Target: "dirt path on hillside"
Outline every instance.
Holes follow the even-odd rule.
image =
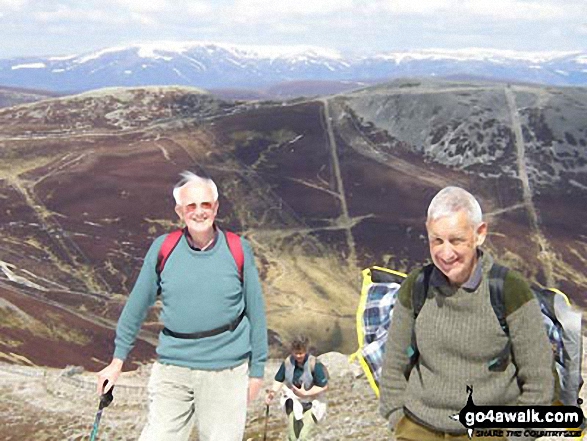
[[[485,218],[497,217],[501,215],[502,214],[510,212],[521,209],[525,209],[527,204],[523,203],[519,203],[513,205],[495,210],[490,212],[486,212],[483,214]]]
[[[504,90],[510,113],[515,144],[517,152],[517,161],[518,175],[522,183],[523,199],[530,221],[530,226],[533,231],[531,238],[537,242],[540,251],[538,259],[541,263],[547,286],[555,286],[553,274],[553,269],[552,260],[554,256],[550,249],[548,241],[540,229],[538,214],[533,202],[533,196],[527,172],[526,165],[525,146],[520,118],[516,103],[514,91],[511,86],[506,86]]]
[[[331,154],[332,166],[341,205],[341,215],[338,222],[345,231],[347,243],[349,251],[348,261],[352,267],[357,267],[357,262],[356,247],[354,238],[352,232],[353,223],[350,216],[346,199],[346,195],[343,182],[338,155],[336,141],[333,130],[329,103],[327,99],[322,99],[323,109],[329,146]]]
[[[370,97],[381,96],[389,97],[395,95],[417,95],[438,94],[455,93],[460,92],[485,91],[493,89],[497,90],[499,86],[484,85],[474,86],[465,86],[459,87],[459,86],[439,88],[429,87],[423,87],[419,85],[415,87],[390,88],[380,91],[367,90]],[[359,91],[348,93],[348,92],[340,94],[342,96],[346,96],[355,94],[357,95],[361,93],[360,89]]]

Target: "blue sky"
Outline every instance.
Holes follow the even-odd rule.
[[[79,0],[0,0],[0,58],[21,56],[78,54],[111,46],[165,40],[202,40],[215,42],[263,45],[312,45],[336,49],[346,54],[367,55],[375,52],[429,48],[453,49],[475,47],[529,51],[562,51],[587,50],[587,0],[282,0]]]

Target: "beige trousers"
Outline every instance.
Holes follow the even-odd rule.
[[[413,421],[406,416],[402,416],[395,428],[395,441],[469,441],[470,439],[466,434],[462,435],[456,435],[448,433],[433,431]],[[474,434],[471,440],[488,441],[507,441],[504,430],[503,436],[496,436],[478,437]]]
[[[148,420],[138,441],[187,441],[195,423],[199,441],[242,441],[246,420],[248,380],[248,363],[236,367],[218,371],[207,371],[163,364],[156,362],[153,366],[148,386],[149,396],[149,411]]]
[[[316,422],[312,412],[313,411],[309,410],[305,412],[304,411],[302,420],[295,420],[294,413],[293,411],[289,413],[288,420],[288,441],[306,441],[311,439],[311,435],[316,427]]]

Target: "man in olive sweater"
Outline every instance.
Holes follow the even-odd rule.
[[[154,304],[159,290],[162,303],[161,320],[166,328],[160,335],[157,349],[158,361],[154,364],[149,383],[149,419],[140,437],[141,441],[186,441],[195,422],[201,441],[242,441],[245,426],[247,402],[256,397],[262,385],[267,350],[267,333],[263,297],[252,251],[247,241],[241,238],[244,261],[241,275],[227,242],[225,233],[215,226],[214,221],[218,211],[218,191],[212,180],[185,172],[183,182],[172,191],[176,202],[176,213],[187,226],[161,272],[157,272],[159,251],[166,236],[158,237],[150,247],[135,285],[123,310],[117,326],[113,362],[98,374],[98,393],[109,390],[115,383],[149,309]]]
[[[465,406],[468,396],[466,386],[472,385],[475,405],[547,405],[552,403],[554,394],[553,357],[538,303],[525,280],[517,273],[508,270],[504,283],[506,321],[509,326],[511,346],[510,361],[497,370],[488,368],[489,361],[496,359],[508,344],[508,337],[501,328],[491,304],[489,294],[488,273],[493,263],[492,257],[479,248],[485,240],[487,229],[479,204],[471,194],[458,187],[446,187],[436,195],[429,206],[426,225],[431,256],[434,266],[430,278],[427,298],[415,320],[413,315],[412,288],[421,268],[412,272],[401,286],[395,307],[385,351],[380,388],[380,412],[388,420],[397,440],[413,440],[468,439],[464,425],[451,418]],[[404,370],[409,365],[408,350],[412,343],[413,331],[419,356],[407,379]]]

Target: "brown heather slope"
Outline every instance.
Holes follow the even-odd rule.
[[[25,357],[33,363],[59,367],[66,356],[92,370],[111,355],[113,326],[137,275],[145,253],[154,238],[177,226],[170,189],[184,168],[213,176],[221,191],[219,224],[244,235],[252,242],[264,287],[273,352],[282,353],[281,342],[303,329],[311,335],[319,352],[334,350],[349,353],[355,349],[354,312],[358,298],[360,268],[380,263],[405,271],[428,259],[424,220],[428,200],[444,185],[462,185],[478,195],[490,223],[489,249],[503,261],[535,281],[563,287],[577,304],[586,303],[587,226],[584,222],[585,179],[586,93],[486,83],[398,82],[323,99],[280,103],[225,103],[195,89],[175,88],[108,89],[0,110],[0,281],[1,351],[15,364]],[[150,360],[158,326],[156,307],[148,318],[140,348],[133,353],[136,361]],[[43,311],[56,311],[42,331]],[[26,322],[17,309],[24,311],[31,321]]]
[[[80,308],[81,313],[73,312],[58,303],[63,299],[59,292],[52,293],[58,302],[32,295],[24,296],[13,287],[0,284],[0,359],[4,362],[8,362],[30,366],[45,366],[64,367],[72,365],[84,365],[89,369],[98,370],[110,361],[108,351],[112,351],[114,334],[111,323],[101,321],[97,318],[92,319],[85,309]],[[133,368],[135,360],[149,359],[154,351],[153,338],[150,344],[141,338],[137,343],[130,361]]]

